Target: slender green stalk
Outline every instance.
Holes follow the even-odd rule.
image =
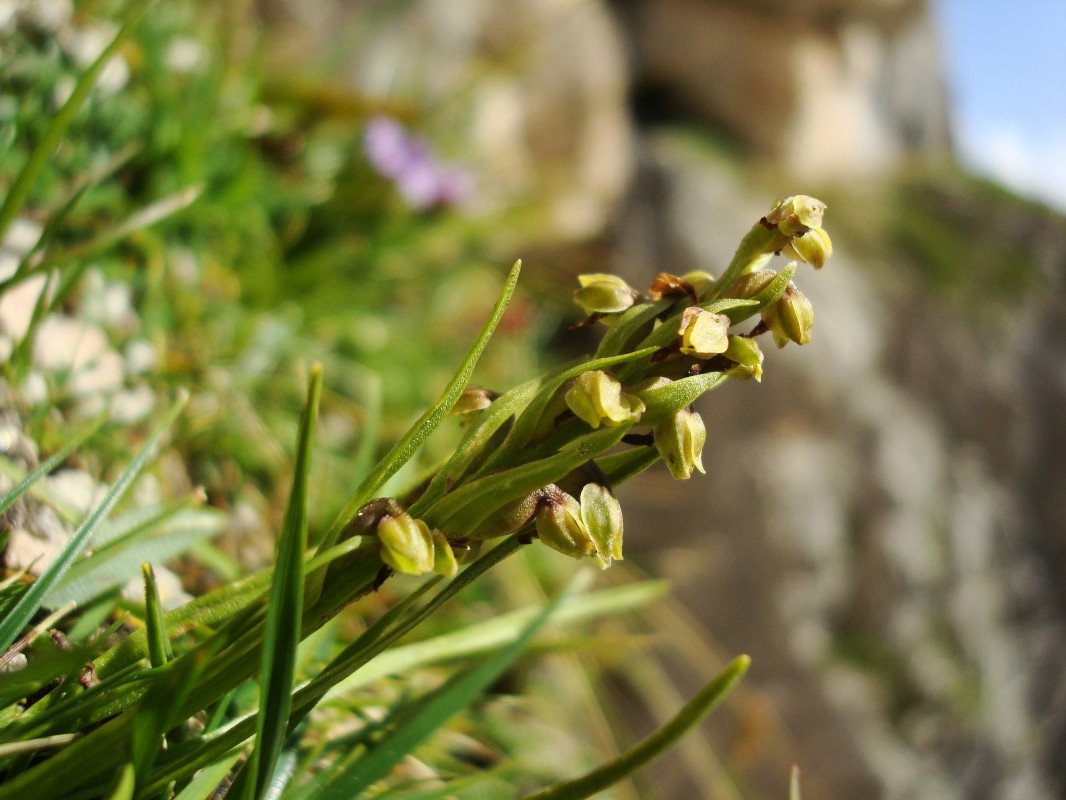
[[[361,507],[369,501],[385,482],[410,460],[429,436],[445,418],[464,390],[480,357],[503,315],[516,287],[521,268],[520,260],[513,265],[498,299],[489,317],[456,373],[434,405],[426,411],[362,482],[350,498],[327,532],[319,546],[320,551],[335,544],[343,531],[351,522]],[[313,574],[307,590],[308,597],[314,602],[321,590],[324,573]]]
[[[728,665],[723,672],[696,695],[669,721],[639,743],[614,760],[580,777],[526,796],[521,800],[584,800],[606,789],[639,769],[663,753],[706,716],[715,706],[719,704],[746,672],[750,663],[749,656],[739,656]]]
[[[290,498],[277,548],[274,578],[269,601],[260,666],[261,701],[262,711],[258,716],[256,747],[246,768],[248,774],[244,797],[263,797],[268,790],[287,736],[296,666],[296,656],[301,637],[304,594],[303,555],[307,545],[308,488],[313,437],[322,387],[322,366],[316,363],[311,372],[307,397],[300,423],[295,467]]]
[[[174,657],[166,632],[158,587],[151,563],[145,563],[141,565],[145,588],[146,624],[146,633],[148,641],[149,659],[152,667],[161,667]]]

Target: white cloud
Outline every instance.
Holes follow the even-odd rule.
[[[1008,124],[992,125],[968,124],[960,126],[960,147],[962,159],[967,166],[1003,184],[1017,193],[1038,199],[1066,212],[1066,126],[1056,127],[1042,133],[1025,132],[1019,127]]]

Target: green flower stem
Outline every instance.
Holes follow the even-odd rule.
[[[504,313],[517,284],[522,263],[519,259],[512,267],[487,321],[457,371],[435,404],[426,411],[362,482],[352,495],[323,538],[319,546],[320,552],[336,543],[342,533],[351,523],[360,509],[373,498],[382,485],[400,469],[416,452],[447,415],[465,388],[479,359]],[[326,572],[322,571],[311,576],[307,589],[308,602],[314,602],[320,593]]]
[[[787,243],[788,238],[781,235],[775,226],[768,227],[761,219],[751,229],[742,240],[725,272],[714,283],[702,300],[707,301],[717,299],[728,286],[740,275],[759,269],[771,258],[773,254]]]
[[[643,303],[633,306],[621,315],[607,331],[603,337],[596,352],[596,358],[608,357],[624,351],[629,340],[657,318],[662,313],[669,309],[673,303],[672,299],[667,298],[659,300]]]
[[[656,350],[653,346],[635,352],[585,361],[558,374],[545,384],[517,419],[507,441],[488,460],[479,472],[483,474],[495,468],[514,465],[516,455],[522,452],[531,442],[541,419],[556,393],[567,381],[588,371],[605,369],[609,367],[650,357]]]
[[[690,700],[673,718],[635,746],[614,760],[580,777],[526,796],[521,800],[582,800],[604,790],[630,775],[669,749],[686,733],[703,719],[713,708],[719,704],[746,672],[750,663],[750,657],[743,655],[733,660],[722,673]]]
[[[495,510],[536,490],[559,480],[574,469],[618,443],[630,426],[624,425],[594,432],[570,442],[566,449],[551,456],[501,472],[487,475],[452,491],[426,511],[423,517],[430,527],[442,529],[449,536],[463,536],[469,533]]]

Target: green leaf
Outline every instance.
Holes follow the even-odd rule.
[[[151,457],[160,439],[186,403],[188,396],[184,391],[167,412],[163,420],[151,434],[142,449],[122,473],[103,498],[74,532],[70,540],[56,559],[49,567],[25,592],[14,607],[0,623],[0,650],[4,650],[12,643],[39,608],[45,595],[58,583],[87,545],[94,531],[123,495]]]
[[[305,714],[337,683],[371,661],[425,620],[477,578],[521,548],[523,539],[513,535],[477,559],[446,585],[424,605],[412,613],[406,613],[412,604],[407,600],[392,610],[337,656],[313,679],[294,693],[293,707],[295,711]],[[195,748],[185,749],[154,777],[149,789],[159,791],[171,781],[192,773],[202,765],[216,760],[251,736],[256,726],[255,716],[250,716],[238,721],[202,739]],[[431,588],[426,584],[419,592]],[[0,788],[0,800],[5,800]]]
[[[398,675],[414,669],[455,659],[486,653],[513,642],[536,616],[538,609],[532,607],[507,613],[481,623],[465,626],[455,631],[410,644],[390,648],[331,689],[327,696],[335,697],[388,675]],[[610,615],[619,615],[630,612],[663,596],[670,589],[666,581],[643,581],[638,583],[602,590],[572,599],[554,615],[553,624],[559,626]]]
[[[660,300],[638,304],[624,312],[613,325],[609,328],[601,341],[596,353],[596,357],[605,357],[622,351],[630,339],[673,305],[673,299],[661,299]]]
[[[490,315],[457,371],[435,404],[428,409],[376,466],[355,491],[318,546],[320,551],[333,545],[343,531],[351,522],[361,507],[367,503],[384,483],[411,459],[425,441],[446,417],[464,390],[480,357],[503,315],[516,287],[521,268],[521,260],[515,262]],[[315,600],[321,590],[324,571],[314,576],[307,590],[310,600]]]
[[[618,443],[628,430],[630,425],[621,425],[616,427],[603,429],[573,440],[564,451],[549,457],[483,477],[455,489],[431,507],[423,517],[431,527],[438,528],[451,536],[461,536],[470,532],[493,511],[536,490],[559,480],[573,470]]]
[[[0,759],[28,753],[34,753],[40,750],[63,747],[79,738],[80,734],[60,734],[58,735],[3,744],[0,744]]]
[[[229,773],[239,757],[240,753],[230,755],[204,768],[175,796],[173,800],[207,800],[214,795],[216,789]]]
[[[153,765],[160,754],[166,732],[184,719],[186,715],[180,712],[183,704],[217,650],[217,647],[196,650],[170,662],[166,665],[155,670],[155,675],[148,690],[138,706],[125,712],[133,717],[130,739],[131,761],[134,767],[138,789],[142,789],[147,780]]]
[[[567,593],[562,593],[535,618],[510,645],[492,658],[469,671],[461,671],[440,689],[418,704],[414,712],[399,723],[364,755],[335,777],[318,795],[318,800],[350,800],[387,775],[390,769],[412,751],[456,713],[471,702],[514,661],[533,637],[559,607]]]
[[[150,662],[154,668],[162,666],[173,658],[173,654],[169,640],[166,634],[158,588],[153,569],[151,563],[143,563],[142,568],[145,589],[146,623],[146,632],[148,643]]]
[[[547,378],[532,380],[513,388],[492,402],[490,406],[478,414],[477,420],[461,441],[448,461],[432,480],[426,491],[409,510],[412,516],[421,517],[422,512],[438,499],[463,476],[488,444],[508,419],[521,412],[544,384]]]
[[[604,790],[633,773],[669,749],[686,733],[701,721],[715,706],[719,704],[746,672],[750,663],[750,657],[740,655],[730,663],[720,675],[713,680],[685,705],[674,717],[635,746],[612,761],[578,778],[561,783],[525,797],[521,800],[584,800]]]
[[[304,569],[303,556],[307,542],[308,486],[314,430],[322,388],[322,366],[316,364],[311,372],[307,397],[300,423],[292,488],[278,545],[263,644],[259,680],[261,688],[261,710],[258,716],[256,747],[246,769],[250,770],[245,796],[262,798],[269,787],[288,732],[297,650],[301,637],[304,594]]]
[[[646,408],[640,423],[653,426],[671,417],[679,411],[690,405],[703,394],[728,380],[723,372],[707,372],[673,381],[658,388],[638,393],[638,397],[645,403]]]
[[[618,485],[638,475],[656,462],[659,457],[657,449],[653,446],[641,446],[597,459],[596,463],[607,476],[612,485]]]
[[[609,367],[650,357],[658,348],[650,347],[630,353],[584,361],[555,375],[542,387],[517,420],[506,442],[488,462],[482,470],[486,471],[507,463],[507,456],[520,450],[529,444],[541,418],[558,390],[569,380],[578,376],[587,371],[604,370]]]
[[[107,796],[107,800],[133,800],[136,781],[136,775],[133,763],[126,763],[120,769],[114,781],[113,787],[111,791]]]

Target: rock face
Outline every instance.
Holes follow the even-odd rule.
[[[635,56],[638,86],[686,117],[699,119],[726,133],[754,155],[779,161],[799,176],[823,178],[880,173],[913,156],[942,158],[948,153],[950,135],[936,33],[923,0],[885,0],[868,4],[835,0],[797,4],[783,1],[743,2],[739,0],[615,0],[627,24]]]
[[[1062,793],[1061,737],[1066,716],[1060,676],[1066,667],[1066,628],[1061,606],[1063,506],[1061,498],[1063,430],[1059,410],[1066,404],[1061,343],[1066,225],[1047,212],[1043,224],[1059,233],[1056,246],[1032,247],[1023,235],[1014,243],[1047,278],[1005,308],[985,299],[976,312],[931,291],[910,269],[861,256],[840,236],[836,253],[822,273],[801,272],[796,281],[817,310],[812,343],[768,356],[764,385],[732,384],[706,398],[708,480],[677,484],[661,473],[623,500],[628,510],[650,495],[656,504],[629,515],[629,552],[643,547],[657,570],[677,580],[683,599],[730,648],[752,653],[756,679],[774,698],[811,785],[803,796],[814,798],[1053,798]],[[757,206],[733,168],[679,136],[648,137],[645,163],[660,190],[652,206],[665,227],[628,276],[637,286],[668,265],[721,270]],[[783,792],[784,765],[778,765],[776,782],[755,774],[751,781],[772,796]],[[698,548],[705,554],[698,565],[671,554]],[[652,213],[635,200],[628,211],[637,220]],[[1004,236],[1011,225],[989,214]],[[670,531],[669,548],[662,548],[662,531]],[[832,203],[825,227],[834,232]],[[620,231],[642,228],[622,220]]]

